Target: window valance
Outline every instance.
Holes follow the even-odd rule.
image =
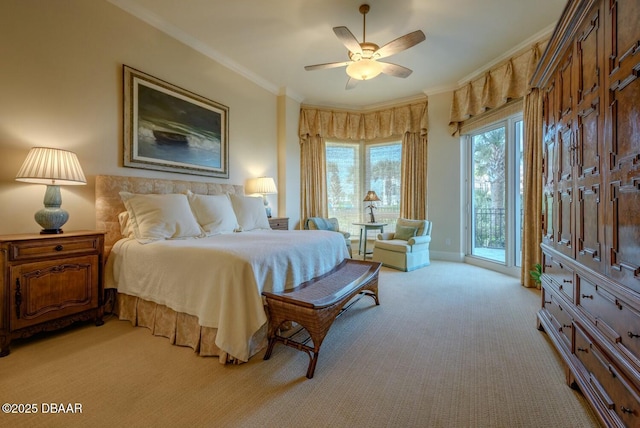
[[[371,140],[396,136],[402,136],[408,132],[426,136],[428,129],[428,119],[427,100],[415,103],[369,112],[361,112],[317,109],[303,106],[300,112],[299,133],[301,144],[310,137],[334,138],[344,140]]]
[[[511,100],[523,98],[530,90],[530,81],[541,55],[541,50],[548,41],[536,43],[530,48],[508,59],[462,87],[454,91],[450,116],[449,129],[451,135],[458,135],[465,120],[483,113],[488,110],[502,106]]]

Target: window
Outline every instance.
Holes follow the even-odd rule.
[[[369,212],[363,200],[368,190],[374,190],[381,200],[375,204],[374,214],[377,222],[388,223],[387,230],[394,231],[400,208],[401,142],[397,141],[376,143],[348,142],[326,142],[326,159],[328,210],[329,217],[337,217],[342,230],[351,232],[355,237],[359,232],[359,228],[352,223],[369,221]]]
[[[520,266],[521,258],[522,212],[523,162],[522,154],[523,144],[523,124],[521,115],[516,115],[481,129],[469,135],[469,161],[468,172],[469,180],[467,229],[469,238],[468,254],[475,257],[502,264],[508,267]]]

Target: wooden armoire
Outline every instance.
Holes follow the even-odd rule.
[[[538,315],[538,326],[547,333],[565,363],[567,384],[580,389],[606,426],[640,427],[640,0],[569,0],[535,72],[532,84],[540,89],[543,101],[543,238],[542,307]]]

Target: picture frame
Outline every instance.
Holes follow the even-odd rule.
[[[124,133],[123,144],[124,166],[128,167],[222,178],[229,178],[228,154],[229,152],[228,125],[229,108],[226,106],[123,64],[124,94]]]

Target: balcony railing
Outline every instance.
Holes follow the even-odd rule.
[[[474,215],[474,248],[505,249],[505,208],[476,208]]]

